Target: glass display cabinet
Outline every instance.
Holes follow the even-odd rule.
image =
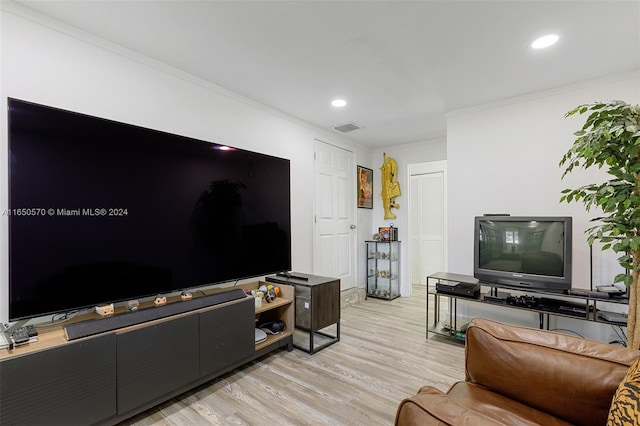
[[[366,246],[367,260],[366,264],[367,268],[366,275],[367,279],[366,292],[366,297],[371,297],[389,300],[392,300],[400,296],[400,241],[365,241]]]

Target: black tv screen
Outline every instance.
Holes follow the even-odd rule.
[[[290,218],[290,165],[288,160],[14,99],[9,99],[9,317],[10,321],[250,277],[291,269]]]
[[[536,217],[498,216],[481,216],[475,218],[474,233],[474,276],[485,283],[499,287],[558,292],[565,292],[571,289],[572,265],[572,217]]]

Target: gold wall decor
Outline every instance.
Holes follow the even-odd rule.
[[[396,215],[391,212],[391,208],[400,208],[399,204],[395,203],[395,197],[401,195],[400,185],[397,181],[397,162],[392,158],[386,156],[386,153],[383,153],[383,163],[381,167],[382,185],[381,197],[384,209],[384,219],[395,219]]]

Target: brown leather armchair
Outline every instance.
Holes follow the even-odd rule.
[[[467,328],[465,352],[465,381],[456,383],[445,393],[428,386],[421,388],[417,394],[402,401],[397,411],[395,424],[399,426],[423,425],[604,425],[616,390],[631,365],[640,355],[640,351],[547,331],[509,325],[476,317]]]

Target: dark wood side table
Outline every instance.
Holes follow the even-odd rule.
[[[267,282],[293,285],[295,289],[295,325],[296,331],[293,337],[293,346],[310,354],[318,351],[340,340],[340,279],[325,277],[296,272],[291,272],[290,277],[275,275],[266,277]]]

